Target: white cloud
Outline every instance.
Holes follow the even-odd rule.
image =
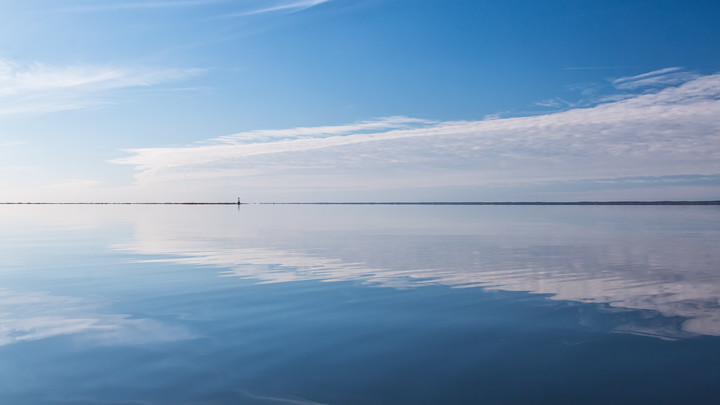
[[[60,11],[73,12],[113,11],[118,10],[158,9],[170,8],[187,7],[205,6],[216,3],[225,3],[230,0],[174,0],[170,1],[145,1],[105,2],[105,4],[101,4],[78,6],[61,9]]]
[[[629,68],[626,66],[586,66],[584,67],[564,67],[561,69],[566,70],[609,70],[621,69],[625,69]]]
[[[0,148],[3,147],[9,147],[21,145],[26,144],[26,142],[22,141],[10,141],[8,142],[0,143]]]
[[[183,79],[201,73],[201,69],[168,69],[160,70],[123,68],[99,66],[75,66],[57,67],[45,65],[40,63],[24,64],[6,60],[0,60],[0,115],[28,113],[41,113],[84,108],[108,102],[104,97],[114,90],[128,88],[152,86]]]
[[[624,77],[613,80],[612,84],[617,88],[623,90],[631,90],[650,87],[664,87],[664,86],[681,84],[699,77],[697,74],[682,71],[681,67],[670,67],[630,77]]]
[[[696,77],[678,86],[667,87],[653,93],[631,95],[622,100],[545,115],[476,121],[439,122],[396,117],[347,125],[248,132],[212,139],[200,144],[170,148],[141,148],[128,151],[129,156],[115,159],[114,163],[134,165],[138,169],[137,180],[140,185],[158,185],[164,182],[182,182],[186,188],[192,184],[205,191],[209,187],[276,188],[311,187],[373,189],[394,189],[406,187],[469,186],[496,184],[521,184],[554,181],[575,181],[643,176],[720,175],[720,74]],[[622,83],[644,80],[651,76],[640,75]],[[658,74],[673,74],[676,70],[669,70]]]
[[[102,182],[94,180],[75,179],[72,179],[59,183],[54,184],[48,187],[50,188],[67,188],[71,189],[80,188],[89,188],[97,186],[102,184]]]
[[[625,77],[614,80],[615,83],[620,83],[629,81],[638,80],[650,77],[662,75],[677,72],[683,69],[680,67],[669,67],[645,73],[629,77]]]
[[[149,10],[194,7],[202,7],[225,3],[235,6],[241,6],[245,10],[224,15],[221,17],[237,17],[279,12],[297,12],[332,0],[311,0],[277,1],[269,2],[266,0],[257,0],[253,3],[259,5],[255,8],[248,8],[248,2],[234,2],[231,0],[169,0],[165,1],[113,1],[103,2],[99,4],[70,6],[56,10],[62,12],[96,12],[111,11],[134,10]]]
[[[263,142],[282,140],[294,140],[304,138],[316,138],[337,135],[349,135],[374,131],[425,125],[436,123],[435,121],[398,116],[397,116],[368,121],[364,121],[352,124],[344,125],[309,127],[302,127],[286,129],[272,130],[258,130],[245,132],[216,138],[215,140],[232,144]]]
[[[296,0],[298,1],[280,2],[273,5],[245,11],[223,15],[222,17],[239,17],[263,14],[277,12],[298,12],[330,1],[332,0]]]

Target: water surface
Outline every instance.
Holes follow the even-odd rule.
[[[12,404],[326,404],[553,403],[716,403],[720,366],[720,208],[708,206],[247,206],[1,206],[0,211],[0,402]]]

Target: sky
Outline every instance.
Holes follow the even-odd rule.
[[[582,0],[142,0],[0,0],[0,202],[147,202],[222,201],[269,202],[356,201],[495,201],[720,200],[720,2],[713,0]]]

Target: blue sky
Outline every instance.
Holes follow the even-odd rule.
[[[0,0],[0,201],[231,201],[239,196],[248,201],[416,201],[720,199],[720,3],[713,1],[600,1],[302,0]]]

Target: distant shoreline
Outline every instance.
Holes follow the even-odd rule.
[[[261,204],[274,204],[297,205],[720,205],[720,201],[587,201],[553,202],[542,202],[544,201],[530,202],[502,201],[504,202],[316,202],[304,203],[300,202],[288,203],[258,203]]]
[[[713,200],[709,201],[583,201],[549,202],[540,201],[532,202],[505,201],[497,202],[262,202],[254,203],[222,202],[138,202],[134,203],[128,202],[74,202],[70,203],[54,202],[0,202],[0,205],[236,205],[328,205],[515,205],[530,206],[534,205],[538,206],[549,205],[572,206],[603,205],[704,205],[720,205],[720,200]]]

